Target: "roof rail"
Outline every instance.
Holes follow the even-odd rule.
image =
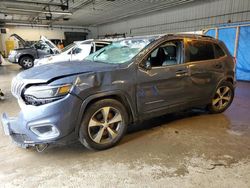
[[[211,39],[215,39],[213,37],[201,34],[187,33],[166,33],[162,35],[165,36],[176,36],[191,37],[202,37]]]
[[[206,35],[199,35],[202,37],[214,39],[214,37]]]

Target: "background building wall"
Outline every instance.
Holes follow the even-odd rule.
[[[72,28],[66,29],[55,28],[35,27],[31,28],[33,27],[13,26],[8,26],[10,27],[5,27],[6,31],[6,34],[0,34],[0,51],[6,51],[6,49],[5,44],[6,40],[10,40],[10,35],[15,33],[22,37],[24,39],[30,41],[38,41],[42,35],[48,38],[49,39],[65,39],[64,32],[86,32],[86,30],[82,29],[70,29]],[[88,27],[90,28],[86,28],[89,30],[87,38],[96,38],[97,33],[97,29],[94,27]],[[13,36],[12,38],[11,36],[11,40],[14,40]],[[17,42],[15,42],[16,44],[17,46]]]
[[[200,0],[194,2],[168,9],[157,13],[145,15],[135,18],[128,19],[118,22],[101,25],[98,28],[98,35],[112,34],[117,33],[126,33],[127,36],[143,35],[152,34],[160,34],[168,32],[172,32],[195,31],[200,30],[206,28],[212,27],[223,24],[239,22],[245,22],[250,21],[250,0]]]

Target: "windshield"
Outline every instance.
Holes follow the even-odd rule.
[[[90,55],[86,58],[85,57],[86,60],[104,62],[102,63],[117,64],[121,64],[129,61],[134,58],[137,54],[153,40],[152,38],[145,38],[143,39],[126,39],[121,41],[115,42]]]
[[[66,46],[66,47],[61,50],[61,52],[66,52],[67,51],[76,45],[75,43],[72,43]]]

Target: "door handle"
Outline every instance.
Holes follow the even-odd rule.
[[[222,68],[222,65],[221,64],[217,64],[216,63],[215,68],[220,69]]]
[[[176,72],[176,76],[187,76],[188,75],[188,71],[186,70],[179,70],[177,71]]]

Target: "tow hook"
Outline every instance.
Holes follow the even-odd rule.
[[[35,147],[37,151],[37,152],[41,153],[42,152],[46,149],[48,148],[49,144],[37,144],[39,145],[35,145]]]

